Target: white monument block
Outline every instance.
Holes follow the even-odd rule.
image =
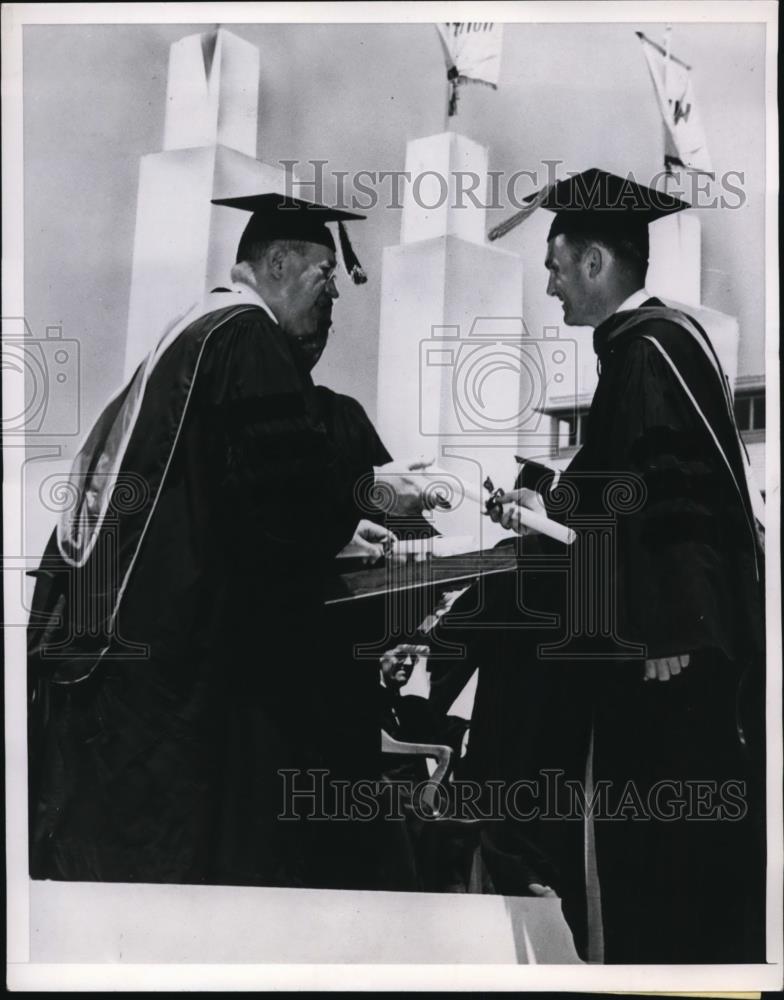
[[[128,377],[143,358],[155,345],[174,318],[184,314],[201,296],[205,277],[211,208],[209,198],[214,170],[215,148],[204,147],[146,156],[141,159],[129,310],[125,373]]]
[[[222,29],[212,33],[188,36],[171,46],[164,151],[141,158],[125,364],[126,379],[172,323],[202,299],[205,292],[228,281],[240,235],[249,218],[243,211],[210,204],[212,199],[287,190],[285,170],[254,159],[256,146],[259,61],[257,48]]]
[[[516,470],[514,459],[520,428],[529,408],[530,347],[522,320],[523,270],[519,256],[485,243],[485,209],[472,203],[465,191],[472,185],[478,198],[485,199],[487,178],[487,150],[461,135],[445,133],[409,142],[405,166],[411,177],[406,186],[400,245],[385,249],[382,274],[377,419],[378,430],[396,460],[423,455],[435,457],[439,465],[467,482],[479,494],[488,474],[499,485],[511,486]],[[460,509],[437,517],[437,528],[452,535],[473,535],[481,545],[492,544],[507,533],[482,516],[480,507],[463,503]],[[431,190],[417,177],[432,180]]]
[[[482,247],[450,236],[385,249],[383,263],[379,356],[378,429],[391,452],[400,457],[434,452],[441,438],[504,438],[515,429],[520,400],[520,366],[517,360],[517,345],[521,336],[522,264],[517,256],[493,247]]]
[[[446,235],[452,235],[481,245],[485,245],[487,177],[487,149],[458,133],[446,132],[410,141],[407,147],[405,170],[411,177],[407,181],[404,195],[401,240],[403,244]]]
[[[701,223],[695,216],[678,213],[658,220],[649,226],[650,248],[649,268],[645,286],[655,295],[663,299],[670,298],[691,306],[699,306],[701,299]]]
[[[170,51],[164,141],[164,150],[171,150],[220,144],[227,146],[252,157],[256,156],[258,104],[259,52],[255,46],[222,29],[211,32],[187,36],[172,45]]]
[[[125,373],[128,377],[174,319],[189,310],[209,289],[228,282],[239,238],[250,216],[233,208],[211,205],[211,199],[270,191],[286,191],[285,170],[258,162],[219,145],[154,154],[143,157],[141,162],[129,310]]]

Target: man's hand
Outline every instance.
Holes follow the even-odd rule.
[[[436,507],[448,508],[449,504],[437,490],[427,490],[432,481],[425,472],[433,463],[433,459],[418,459],[400,462],[391,462],[374,470],[374,477],[379,496],[379,506],[386,513],[396,516],[411,516]]]
[[[557,898],[557,893],[549,886],[538,883],[529,883],[528,888],[533,896],[551,898]]]
[[[393,532],[368,520],[364,519],[359,522],[351,540],[339,555],[349,557],[361,558],[365,564],[371,565],[387,554],[393,552],[397,539]]]
[[[498,505],[491,506],[490,517],[495,523],[500,523],[503,527],[522,535],[533,534],[535,530],[523,524],[520,518],[520,507],[524,508],[536,513],[546,516],[547,512],[540,493],[527,488],[522,488],[502,494],[498,500]]]
[[[667,681],[672,677],[676,676],[689,665],[690,659],[689,653],[683,655],[654,659],[647,659],[645,663],[644,681],[652,680]]]

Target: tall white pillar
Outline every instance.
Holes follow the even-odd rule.
[[[658,220],[649,226],[650,258],[645,288],[667,304],[692,316],[708,333],[732,386],[737,378],[739,346],[739,324],[737,318],[702,304],[702,280],[703,266],[701,242],[701,220],[693,215],[678,213]],[[584,393],[592,393],[596,383],[594,371],[595,359],[591,352],[583,352],[584,363],[579,375],[579,384]]]
[[[212,32],[190,35],[173,44],[170,52],[163,151],[141,158],[124,374],[128,377],[174,319],[183,314],[210,289],[227,281],[239,238],[248,218],[245,212],[211,204],[211,199],[285,190],[285,170],[256,160],[259,66],[259,49],[222,28]]]
[[[662,298],[673,299],[688,305],[697,306],[701,301],[701,222],[695,216],[677,213],[656,221],[649,226],[650,251],[649,268],[646,285],[651,292]]]
[[[702,272],[701,223],[696,216],[678,213],[659,220],[649,226],[650,260],[646,286],[650,292],[672,306],[686,312],[699,322],[709,335],[732,386],[734,386],[738,371],[739,325],[735,317],[702,305],[701,276]]]
[[[412,176],[405,189],[400,245],[385,248],[382,272],[377,427],[388,448],[397,460],[428,454],[480,493],[485,476],[510,489],[516,470],[514,459],[521,421],[525,421],[531,395],[528,389],[530,351],[522,319],[522,262],[518,256],[486,243],[487,150],[464,136],[448,132],[408,142],[405,170]],[[472,534],[479,544],[491,544],[508,534],[481,516],[480,505],[463,502],[460,509],[438,518],[437,528],[449,534]]]

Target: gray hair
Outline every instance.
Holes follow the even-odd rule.
[[[308,245],[306,241],[285,239],[261,239],[252,237],[247,240],[243,234],[239,244],[236,257],[236,264],[246,261],[253,264],[259,262],[273,249],[281,249],[288,253],[304,254]]]

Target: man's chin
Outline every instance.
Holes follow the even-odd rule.
[[[574,315],[571,311],[570,307],[565,306],[563,310],[563,321],[566,326],[579,326],[584,325]]]

